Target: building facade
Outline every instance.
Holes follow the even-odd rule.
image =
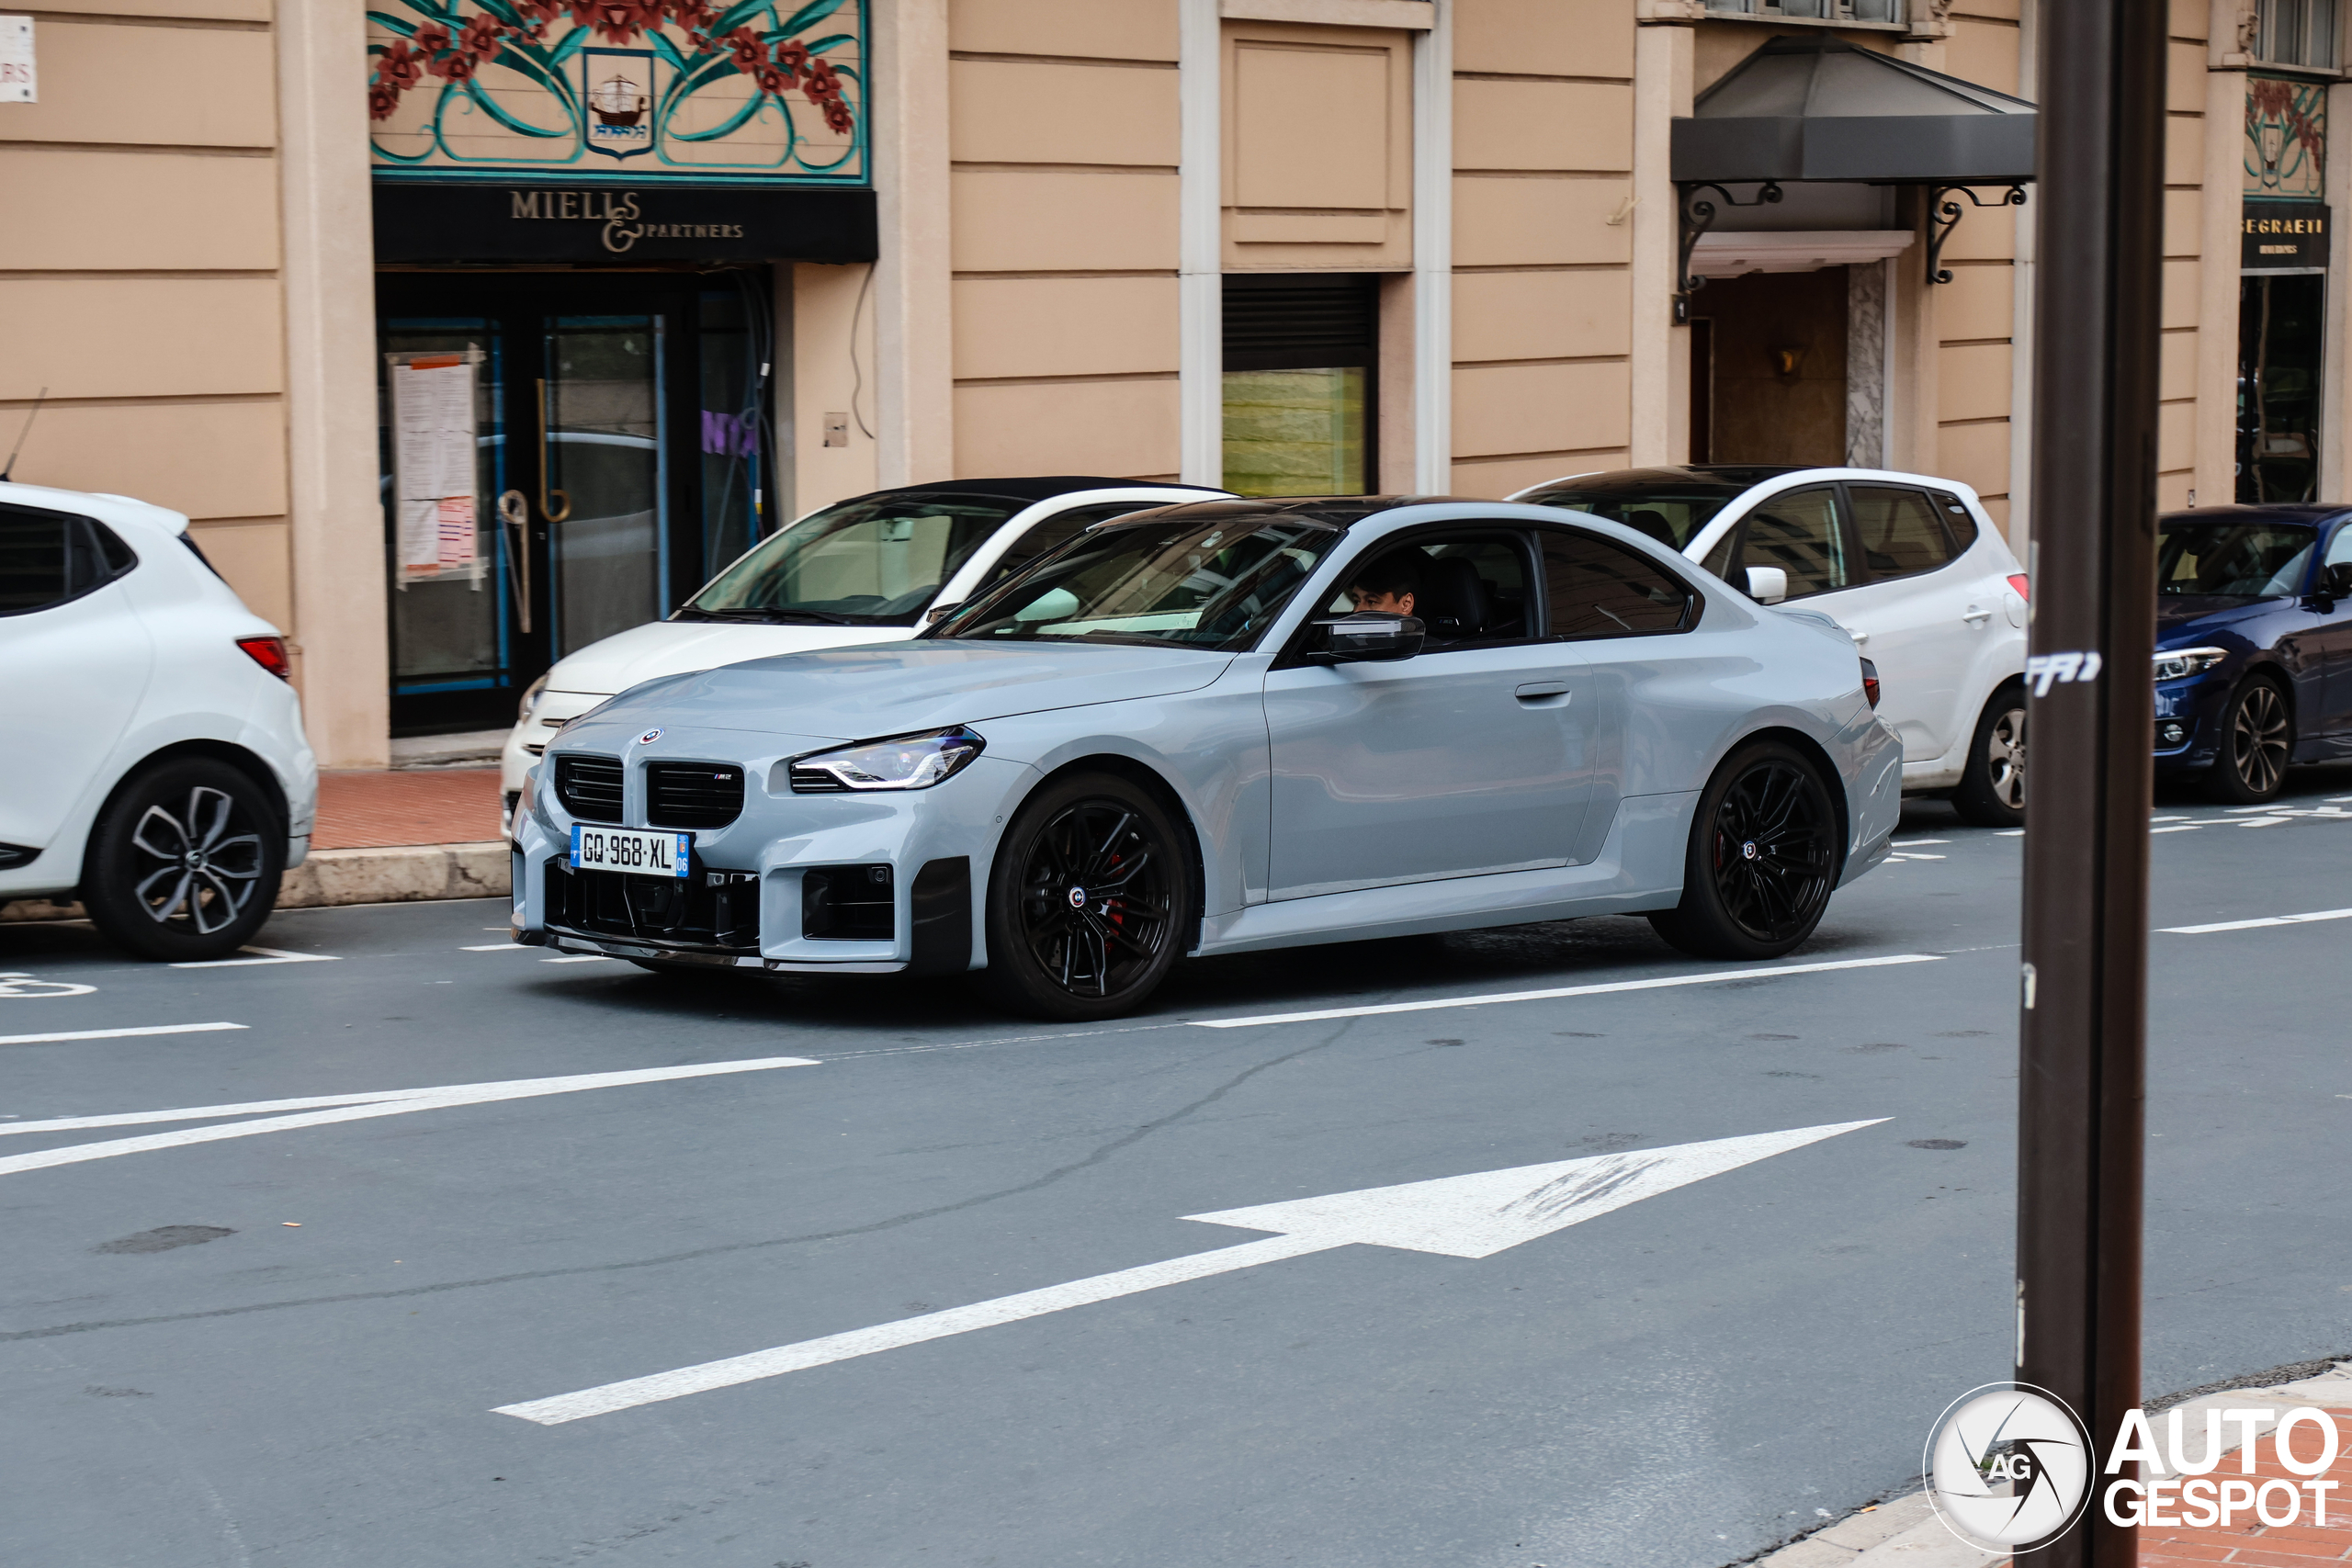
[[[1974,486],[2030,559],[2032,0],[52,0],[31,17],[28,101],[0,100],[0,439],[46,396],[16,468],[20,480],[137,495],[188,513],[204,549],[256,609],[289,630],[315,746],[328,766],[379,766],[394,736],[492,728],[555,657],[668,611],[753,539],[817,507],[876,487],[953,477],[1051,473],[1170,478],[1267,494],[1401,490],[1494,497],[1563,473],[1689,460],[1845,462],[1934,472]],[[2328,231],[2343,178],[2324,135],[2345,80],[2337,0],[2173,0],[2167,146],[2161,487],[2166,506],[2345,493],[2344,281]]]

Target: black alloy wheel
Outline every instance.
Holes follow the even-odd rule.
[[[227,763],[203,757],[167,762],[129,781],[103,811],[88,842],[81,897],[95,925],[116,944],[141,957],[166,961],[199,961],[232,953],[255,933],[272,912],[282,874],[287,831],[273,803],[251,777]]]
[[[2261,804],[2275,798],[2281,789],[2293,739],[2285,698],[2273,681],[2257,675],[2243,683],[2222,710],[2221,748],[2210,777],[2211,793],[2226,803],[2242,805]]]
[[[2013,682],[1999,688],[1988,702],[1977,724],[1961,781],[1951,797],[1958,816],[1973,826],[2014,829],[2024,822],[2027,771],[2027,705],[2023,684]]]
[[[1743,749],[1724,763],[1702,796],[1692,829],[1681,901],[1674,909],[1649,916],[1659,934],[1686,953],[1706,958],[1757,959],[1781,956],[1803,942],[1816,929],[1837,884],[1840,863],[1838,814],[1819,769],[1812,760],[1785,742],[1765,741]]]
[[[1190,853],[1173,821],[1150,794],[1122,777],[1077,775],[1049,784],[1025,805],[1002,840],[991,873],[987,918],[988,966],[981,979],[1007,1006],[1059,1021],[1114,1017],[1140,1004],[1162,982],[1180,949],[1179,922],[1194,903]]]

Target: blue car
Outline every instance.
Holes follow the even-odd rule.
[[[2259,804],[2278,795],[2288,764],[2352,758],[2352,510],[2324,504],[2212,507],[2165,515],[2160,521],[2154,712],[2154,759],[2159,778],[2199,777],[2213,796],[2232,804]]]
[[[516,940],[687,975],[711,969],[920,975],[971,972],[1015,1010],[1060,1019],[1102,1018],[1139,1006],[1178,957],[1608,914],[1643,914],[1684,952],[1722,959],[1778,957],[1811,935],[1834,891],[1884,858],[1899,811],[1901,743],[1874,713],[1877,682],[1843,629],[1815,611],[1762,606],[1634,529],[1581,513],[1510,503],[1349,499],[1179,504],[1098,525],[910,640],[772,657],[642,683],[568,723],[528,779],[514,823]]]

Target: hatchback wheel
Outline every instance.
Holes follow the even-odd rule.
[[[1121,777],[1099,774],[1075,776],[1051,784],[1025,804],[1001,842],[991,872],[986,916],[988,963],[980,980],[1007,1007],[1058,1021],[1116,1017],[1141,1004],[1161,983],[1182,946],[1179,926],[1195,903],[1191,854],[1176,824],[1150,794]]]
[[[2023,684],[2010,683],[1998,688],[1980,716],[1961,781],[1951,798],[1959,816],[1973,826],[2012,829],[2024,822],[2027,754],[2027,706]]]
[[[255,933],[272,912],[283,870],[287,831],[274,805],[250,776],[226,763],[202,757],[164,763],[135,777],[119,791],[96,823],[86,853],[81,897],[96,927],[116,944],[142,958],[182,962],[223,956],[237,950]]]
[[[1673,910],[1650,914],[1652,924],[1671,944],[1697,957],[1749,960],[1781,956],[1803,942],[1817,927],[1835,886],[1840,860],[1837,817],[1827,785],[1815,762],[1788,744],[1766,741],[1743,749],[1723,765],[1702,795],[1691,831],[1681,901]]]
[[[2209,779],[2211,793],[2226,803],[2245,805],[2267,802],[2276,797],[2282,786],[2292,738],[2286,700],[2275,682],[2259,675],[2244,682],[2222,710],[2221,749]]]

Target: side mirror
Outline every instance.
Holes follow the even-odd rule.
[[[935,624],[960,607],[962,602],[944,602],[934,605],[925,613],[924,621],[926,625]]]
[[[2322,592],[2331,598],[2340,600],[2352,598],[2352,562],[2339,562],[2324,567],[2321,586]]]
[[[1420,651],[1427,633],[1420,618],[1374,612],[1361,612],[1346,616],[1312,623],[1326,629],[1327,649],[1313,658],[1319,662],[1391,661],[1411,658]]]
[[[1760,604],[1769,604],[1780,603],[1787,598],[1788,585],[1786,570],[1778,567],[1750,566],[1745,569],[1747,595]]]

